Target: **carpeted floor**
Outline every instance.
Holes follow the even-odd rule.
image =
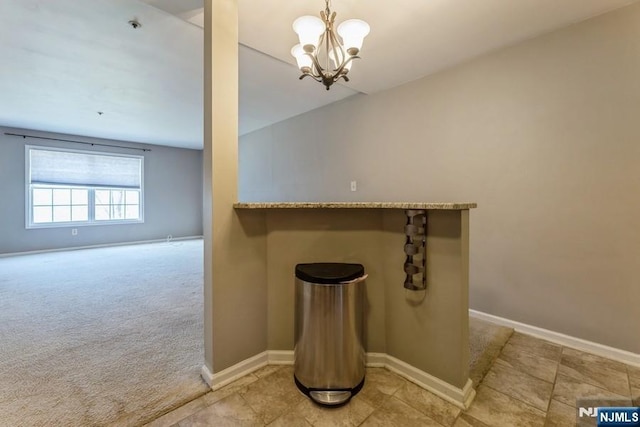
[[[107,425],[128,426],[139,425],[206,392],[207,388],[199,375],[203,361],[202,240],[127,246],[27,255],[0,258],[0,424],[10,426],[88,426]]]

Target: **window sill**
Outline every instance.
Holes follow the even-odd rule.
[[[78,222],[43,223],[45,224],[27,224],[25,228],[28,229],[37,229],[60,228],[70,228],[87,227],[104,226],[121,225],[142,224],[146,221],[142,220],[113,220],[109,221]]]

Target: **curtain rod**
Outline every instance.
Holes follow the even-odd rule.
[[[119,148],[126,149],[135,150],[139,150],[145,152],[151,152],[151,149],[144,148],[130,147],[125,146],[95,143],[86,142],[55,138],[37,136],[20,134],[5,132],[4,134],[9,136],[13,136],[25,138],[29,138],[46,140],[66,142],[95,146],[99,146]]]

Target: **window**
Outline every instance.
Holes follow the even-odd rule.
[[[111,220],[135,220],[139,219],[140,209],[139,196],[139,191],[131,190],[105,189],[95,190],[95,217],[96,221]]]
[[[143,188],[142,184],[143,156],[135,156],[40,147],[26,146],[27,194],[27,228],[138,222],[143,222]]]
[[[48,223],[89,221],[88,189],[38,186],[34,185],[32,191],[32,204],[33,208],[32,219],[34,224],[43,224]]]

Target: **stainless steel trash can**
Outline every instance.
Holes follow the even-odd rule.
[[[365,270],[361,264],[329,263],[313,263],[311,264],[298,264],[295,269],[295,325],[294,376],[295,382],[299,389],[317,403],[324,405],[340,405],[345,403],[364,386],[365,368],[365,356],[363,342],[364,312],[363,307]]]

